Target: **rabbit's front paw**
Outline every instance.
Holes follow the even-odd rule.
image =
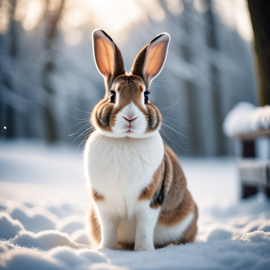
[[[137,251],[135,252],[140,251],[151,251],[155,250],[154,246],[152,245],[150,246],[141,246],[135,247],[134,251]]]
[[[116,243],[109,243],[105,244],[101,244],[98,246],[96,250],[99,251],[101,251],[105,249],[114,249],[112,250],[118,249],[118,244]]]
[[[101,252],[105,250],[107,248],[101,245],[99,245],[99,246],[95,248],[95,250]]]

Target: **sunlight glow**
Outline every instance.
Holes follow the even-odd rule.
[[[202,13],[207,11],[208,9],[207,3],[204,1],[198,0],[194,0],[193,4],[196,10]]]
[[[149,11],[151,18],[157,21],[163,21],[165,18],[165,13],[162,8],[157,4],[159,3],[153,2],[156,4],[153,4],[152,8],[149,9]]]
[[[176,15],[181,14],[183,12],[184,8],[184,6],[182,0],[167,0],[166,2],[168,6],[169,11],[173,14]]]
[[[163,21],[166,15],[158,0],[66,0],[62,14],[58,26],[63,33],[67,43],[74,45],[81,41],[83,29],[88,29],[91,31],[95,28],[101,28],[115,37],[116,41],[120,44],[126,40],[130,28],[139,22],[144,22],[150,18],[156,21]],[[253,40],[253,33],[248,10],[246,0],[213,0],[213,10],[217,12],[222,21],[228,26],[237,30],[244,39],[249,40]],[[44,1],[40,0],[17,0],[15,14],[15,19],[21,22],[24,29],[30,30],[37,26],[44,14],[46,7],[52,15],[59,7],[61,0]],[[10,19],[11,1],[7,0],[2,0],[2,5],[0,9],[0,33],[4,34],[8,31]],[[184,9],[183,0],[164,0],[164,2],[171,13],[175,15],[181,14]],[[208,10],[207,2],[202,0],[193,0],[194,7],[197,11],[202,13]]]
[[[37,24],[41,17],[43,13],[43,9],[42,2],[38,0],[30,0],[32,1],[27,1],[27,5],[26,9],[27,9],[26,15],[23,20],[22,24],[24,28],[24,29],[29,30],[33,29]]]
[[[0,33],[4,34],[8,31],[9,25],[9,16],[8,12],[9,8],[9,2],[7,1],[3,1],[2,6],[0,10]]]
[[[22,1],[18,1],[16,6],[15,15],[15,20],[20,21],[24,19],[26,12],[26,7],[27,3],[26,2],[28,1],[24,0],[20,0]]]
[[[141,11],[134,0],[125,1],[127,0],[87,0],[89,6],[92,11],[95,23],[98,27],[108,31],[108,32],[113,33],[118,32],[126,28],[131,24],[141,19]]]
[[[71,45],[75,45],[79,43],[81,41],[82,37],[82,32],[80,31],[72,31],[74,32],[70,32],[64,35],[66,36],[64,38],[67,43]]]
[[[61,29],[65,31],[69,31],[71,29],[73,30],[74,28],[82,26],[86,21],[86,15],[81,8],[77,7],[75,7],[66,12],[61,22]]]
[[[232,0],[224,1],[216,0],[214,2],[215,4],[215,8],[217,11],[221,19],[226,25],[236,29],[241,36],[246,40],[251,41],[253,38],[253,32],[250,18],[249,11],[247,6],[247,2],[244,0]]]
[[[49,1],[48,3],[48,7],[49,11],[52,11],[50,12],[55,11],[56,11],[60,5],[60,0],[52,0],[54,1]]]
[[[87,0],[90,7],[94,9],[95,10],[100,10],[100,8],[106,8],[110,7],[115,6],[115,2],[117,1],[109,0]]]

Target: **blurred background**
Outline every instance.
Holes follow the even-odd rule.
[[[96,28],[102,28],[112,37],[121,50],[124,59],[126,70],[130,70],[133,60],[142,47],[161,32],[167,31],[172,37],[166,64],[161,74],[153,83],[151,89],[151,102],[157,105],[161,110],[164,120],[162,131],[163,138],[179,156],[216,156],[233,155],[233,143],[223,135],[222,124],[227,113],[241,100],[257,104],[256,81],[254,68],[253,35],[248,8],[245,0],[89,0],[0,0],[0,138],[11,140],[21,138],[29,140],[36,139],[50,143],[61,142],[83,149],[84,133],[90,125],[88,119],[93,106],[104,96],[104,83],[95,66],[92,53],[91,33]]]
[[[122,52],[126,69],[129,73],[134,59],[143,46],[159,34],[166,31],[171,35],[171,42],[167,59],[163,71],[152,83],[150,99],[160,110],[163,116],[161,134],[166,142],[176,152],[187,179],[188,187],[199,208],[199,213],[197,242],[232,239],[256,230],[270,231],[270,106],[260,107],[270,103],[270,1],[258,0],[0,0],[0,233],[9,232],[17,218],[25,228],[26,235],[30,231],[36,233],[55,229],[54,235],[65,232],[69,241],[89,245],[88,215],[90,199],[83,167],[83,148],[90,125],[89,119],[92,109],[104,95],[105,91],[103,79],[95,67],[92,50],[92,31],[97,28],[103,29],[111,36]],[[49,243],[50,247],[65,245],[52,238],[44,238],[34,237],[42,244],[35,245],[31,241],[21,242],[21,246],[40,248]],[[0,237],[5,239],[16,238],[22,232],[16,231],[10,235]],[[12,223],[1,223],[1,214],[7,216]],[[225,257],[232,269],[232,260]],[[19,244],[14,240],[9,240],[14,244]]]

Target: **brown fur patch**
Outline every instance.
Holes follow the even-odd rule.
[[[107,120],[110,114],[110,113],[107,115],[103,114],[101,119],[99,118],[101,115],[102,109],[106,106],[110,104],[109,101],[109,95],[107,92],[106,94],[103,100],[102,100],[95,106],[91,115],[91,122],[93,126],[97,126],[101,129],[105,131],[112,131],[110,126]],[[106,112],[108,113],[108,109]],[[104,124],[101,123],[103,122]]]
[[[99,220],[97,216],[96,211],[93,204],[92,204],[90,208],[90,218],[89,216],[90,224],[90,232],[95,241],[99,244],[101,240],[101,230]]]
[[[148,127],[146,131],[146,133],[152,132],[160,128],[162,121],[162,116],[160,112],[156,106],[150,103],[146,105],[148,111],[147,118],[146,118],[148,122]]]
[[[166,196],[164,204],[162,207],[162,211],[167,212],[171,211],[179,206],[179,205],[183,199],[185,193],[186,187],[186,180],[183,172],[177,157],[171,149],[166,145],[165,144],[166,162],[166,174],[168,174],[168,180],[171,180],[165,182],[166,186]]]
[[[94,201],[99,201],[104,200],[104,196],[100,194],[91,187],[91,194]]]
[[[134,250],[134,243],[119,242],[118,243],[118,248],[123,250],[127,250],[131,251]]]
[[[151,200],[153,197],[158,185],[160,186],[162,179],[162,177],[164,169],[164,163],[163,160],[161,164],[154,174],[152,182],[151,181],[150,185],[143,189],[140,195],[138,200]]]
[[[197,222],[198,214],[197,207],[191,196],[190,192],[186,189],[186,180],[183,172],[177,157],[171,149],[165,144],[165,160],[164,183],[164,189],[166,194],[164,204],[162,205],[158,222],[159,223],[168,227],[176,225],[180,223],[188,216],[190,212],[193,212],[195,216],[191,224],[188,228],[184,233],[181,239],[176,239],[176,242],[182,243],[193,242],[195,239],[197,231],[197,227],[196,222]]]
[[[150,42],[144,46],[138,54],[135,59],[133,63],[133,65],[131,69],[131,74],[136,75],[142,78],[144,78],[143,69],[145,61],[147,48],[150,43]],[[148,89],[148,81],[146,81],[146,85]]]
[[[164,165],[165,163],[164,170],[164,178],[163,182],[164,192],[165,197],[167,197],[168,194],[171,187],[171,184],[173,180],[173,168],[172,163],[168,154],[166,150],[166,146],[164,146],[165,150],[164,159]]]
[[[184,243],[182,244],[189,243],[193,243],[195,240],[197,232],[197,228],[198,210],[197,206],[194,202],[194,218],[192,223],[191,224],[183,234],[180,240],[180,243]]]
[[[194,206],[194,202],[188,190],[186,190],[185,193],[183,200],[179,205],[178,207],[171,211],[163,211],[163,209],[161,209],[161,212],[158,221],[160,224],[168,226],[172,226],[176,225],[184,220],[189,214],[189,213],[193,211]]]
[[[158,173],[159,178],[159,182],[151,202],[150,207],[155,208],[155,209],[159,207],[164,204],[164,198],[165,200],[172,181],[172,168],[171,163],[166,152],[164,152],[164,157]]]
[[[121,74],[123,75],[119,75],[116,79],[115,77],[114,83],[118,82],[119,81],[127,79],[125,78],[128,77],[129,77],[134,81],[140,82],[141,84],[145,84],[144,83],[143,79],[139,76],[132,74]]]

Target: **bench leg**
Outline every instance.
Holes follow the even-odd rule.
[[[242,199],[244,199],[256,194],[258,191],[258,187],[254,186],[250,186],[243,183],[242,184]]]
[[[265,187],[265,193],[270,200],[270,187]]]

